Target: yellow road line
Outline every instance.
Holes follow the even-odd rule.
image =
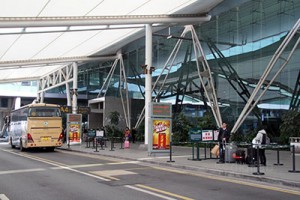
[[[135,186],[145,189],[159,193],[167,195],[173,197],[178,198],[184,200],[194,200],[191,198],[187,197],[173,193],[162,190],[155,188],[140,184],[136,184]]]

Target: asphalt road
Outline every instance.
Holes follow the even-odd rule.
[[[152,165],[146,165],[137,161],[128,161],[95,155],[56,150],[55,152],[37,151],[33,151],[21,152],[17,149],[12,149],[7,145],[0,145],[0,200],[54,200],[80,200],[84,199],[89,200],[131,200],[182,199],[187,200],[191,199],[204,200],[234,200],[273,199],[271,200],[299,199],[300,195],[300,190],[293,188],[281,188],[256,182],[248,182],[245,180],[239,180],[228,177],[223,177],[197,173]]]

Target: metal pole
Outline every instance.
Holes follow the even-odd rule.
[[[74,62],[73,65],[73,83],[72,96],[73,94],[72,99],[73,97],[72,102],[72,114],[77,114],[77,98],[78,92],[77,94],[78,86],[77,80],[78,70],[78,66],[76,62]]]
[[[70,89],[69,83],[64,84],[66,85],[66,90],[67,102],[67,106],[71,106],[72,105],[71,102]]]
[[[292,161],[293,169],[291,170],[289,170],[289,172],[294,173],[300,173],[300,171],[298,171],[296,170],[295,157],[295,145],[290,146],[292,147]]]
[[[171,159],[166,162],[176,162],[172,160],[172,142],[170,140],[170,156],[169,154],[170,157],[169,158]]]
[[[276,165],[282,165],[284,164],[280,163],[279,154],[279,148],[277,148],[277,163],[273,164]]]
[[[150,131],[151,130],[150,123],[151,122],[150,109],[152,98],[152,92],[151,94],[152,89],[151,84],[152,86],[151,66],[152,68],[152,25],[150,24],[146,24],[145,44],[145,63],[146,67],[145,82],[145,144],[148,144],[148,152],[152,151],[151,150],[152,139]]]

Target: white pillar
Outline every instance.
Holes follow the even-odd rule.
[[[72,112],[73,114],[77,114],[77,95],[78,95],[77,91],[78,87],[77,82],[78,70],[78,66],[76,62],[74,62],[73,65],[73,82],[72,97]]]
[[[66,90],[67,102],[67,106],[71,106],[71,100],[70,91],[71,93],[69,83],[66,83]]]
[[[15,104],[14,109],[19,109],[21,106],[21,97],[16,97],[15,100]]]
[[[41,92],[40,94],[40,98],[39,102],[42,103],[44,103],[44,93],[46,92]]]
[[[149,144],[149,138],[152,142],[151,137],[152,133],[150,132],[151,128],[150,107],[152,99],[152,81],[151,70],[150,72],[152,65],[152,27],[151,23],[146,25],[145,44],[145,65],[147,65],[146,69],[145,80],[145,144]]]

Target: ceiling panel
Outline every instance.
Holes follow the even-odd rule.
[[[89,30],[77,32],[66,32],[67,29],[74,30],[83,27],[44,27],[40,28],[24,27],[14,29],[0,28],[0,63],[23,60],[53,58],[79,56],[88,56],[93,54],[102,55],[116,53],[122,46],[136,38],[140,37],[144,29],[138,28],[126,29],[102,30]],[[184,10],[182,14],[201,13],[208,8],[221,2],[223,0],[120,0],[30,0],[0,0],[0,17],[45,17],[82,16],[109,16],[132,15],[144,15],[169,14]],[[10,71],[4,73],[4,69],[0,67],[0,82],[8,81],[9,79],[13,80],[24,77],[25,78],[42,76],[53,70],[54,67],[44,66],[40,69],[36,67],[32,68],[28,68],[21,70],[18,65],[14,72]],[[87,29],[96,27],[84,27]],[[57,31],[51,33],[49,31]]]

